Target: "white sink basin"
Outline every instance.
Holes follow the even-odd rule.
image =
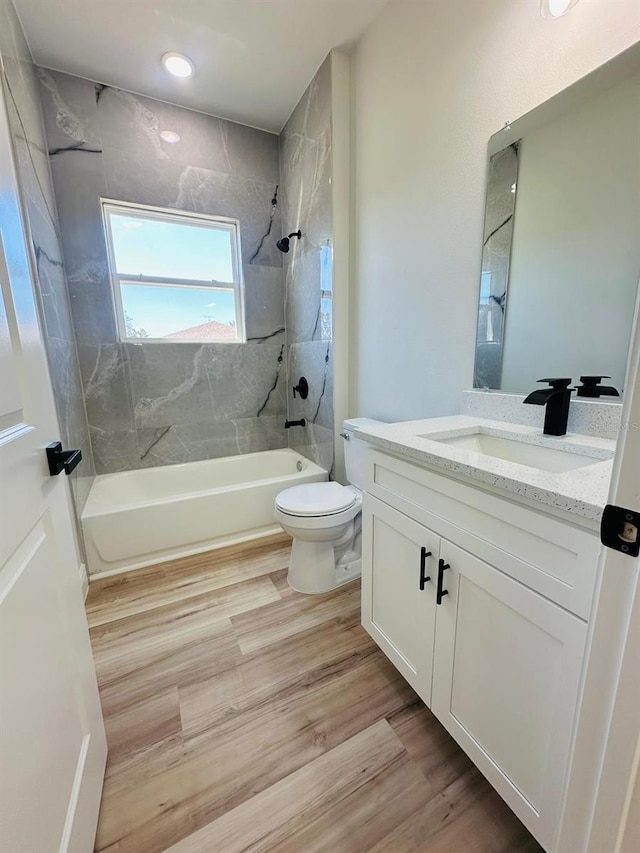
[[[450,446],[554,473],[561,473],[601,462],[608,456],[593,456],[558,448],[552,448],[488,434],[479,430],[473,433],[449,438],[441,438],[427,434],[422,437],[437,441]]]

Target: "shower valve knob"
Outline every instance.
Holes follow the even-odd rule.
[[[308,396],[309,392],[309,387],[307,379],[303,375],[299,380],[298,384],[293,386],[293,397],[296,398],[296,392],[302,400],[306,400]]]

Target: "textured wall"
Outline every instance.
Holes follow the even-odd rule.
[[[282,257],[273,244],[280,231],[279,193],[278,136],[90,82],[77,77],[40,69],[40,85],[50,159],[61,224],[72,309],[96,468],[102,473],[285,447],[288,439],[283,428],[286,408]],[[240,220],[244,279],[246,288],[247,344],[121,344],[116,338],[99,197],[233,217]],[[173,146],[160,140],[162,129],[177,131],[182,140]]]
[[[289,445],[329,470],[333,470],[334,448],[333,438],[332,287],[331,103],[331,59],[327,57],[284,127],[280,139],[280,170],[282,182],[282,224],[285,234],[300,229],[304,232],[301,240],[292,239],[290,254],[285,255],[285,299],[289,381],[288,411],[291,419],[307,418],[307,428],[291,428]],[[292,395],[292,387],[304,374],[311,390],[306,401]]]
[[[4,72],[3,77],[10,124],[27,220],[26,224],[34,250],[39,301],[41,306],[51,378],[54,391],[61,436],[51,435],[51,441],[59,437],[67,448],[81,448],[84,460],[71,476],[77,515],[81,513],[93,479],[94,468],[86,414],[84,405],[59,233],[59,229],[48,161],[35,70],[15,12],[9,0],[0,0],[0,47]]]
[[[444,415],[460,411],[462,390],[472,386],[479,283],[487,144],[491,135],[634,43],[640,36],[640,6],[636,0],[582,0],[563,19],[542,20],[538,0],[433,0],[427,3],[392,0],[375,20],[358,45],[355,62],[356,321],[353,328],[355,390],[352,409],[362,415],[392,420]]]

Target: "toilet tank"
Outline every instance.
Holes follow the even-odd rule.
[[[343,421],[343,436],[345,436],[344,450],[347,481],[361,491],[363,489],[364,469],[364,456],[367,445],[362,441],[357,441],[357,430],[366,425],[382,425],[382,422],[367,418],[354,418]]]

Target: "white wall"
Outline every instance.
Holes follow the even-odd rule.
[[[511,391],[529,392],[541,376],[572,376],[576,382],[584,374],[610,375],[616,387],[623,388],[640,268],[640,74],[634,75],[554,120],[524,135],[520,151],[517,198],[511,257],[501,388]]]
[[[357,47],[354,66],[355,252],[351,413],[394,420],[454,413],[460,410],[462,390],[472,385],[487,147],[489,137],[507,121],[519,117],[640,39],[640,4],[635,0],[583,0],[563,19],[543,20],[536,0],[393,0],[373,23]]]

